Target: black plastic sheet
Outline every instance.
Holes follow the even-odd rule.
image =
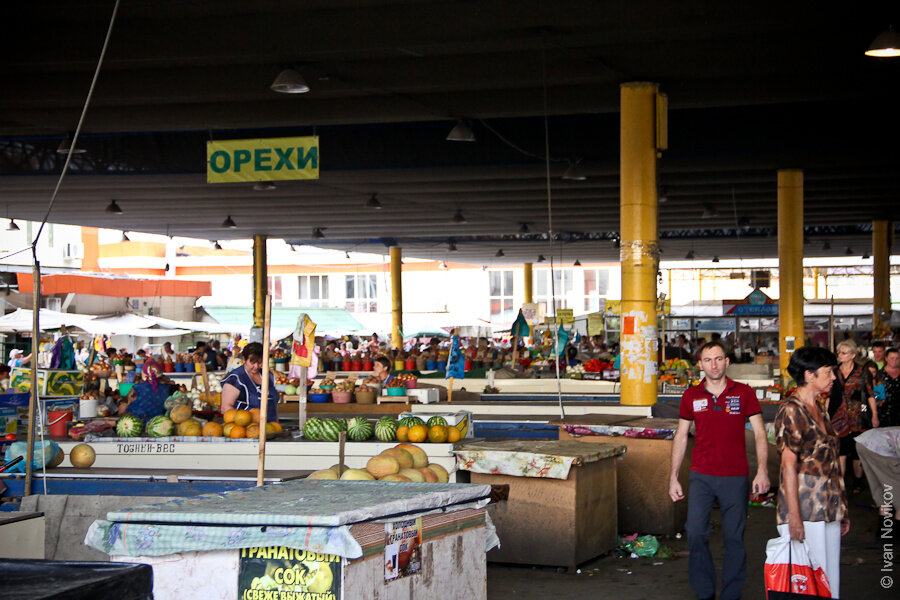
[[[0,600],[32,600],[47,599],[70,600],[152,600],[153,578],[152,569],[149,565],[121,563],[2,559],[0,563]]]

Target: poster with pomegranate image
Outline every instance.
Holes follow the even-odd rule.
[[[385,581],[391,581],[421,572],[422,566],[421,550],[422,546],[422,519],[396,521],[385,524],[386,535],[385,539],[384,568]]]

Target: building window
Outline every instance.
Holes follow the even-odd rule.
[[[373,274],[367,275],[346,275],[346,299],[345,308],[351,312],[377,312],[377,277]]]
[[[302,306],[309,307],[325,307],[329,306],[329,294],[328,275],[301,275],[299,278],[299,297]]]
[[[584,309],[589,312],[596,312],[600,310],[600,302],[607,297],[609,286],[609,269],[584,269]]]
[[[282,301],[282,281],[281,276],[268,276],[267,280],[268,284],[268,293],[271,297],[272,305],[280,305]]]
[[[536,287],[536,292],[534,298],[536,302],[543,302],[548,307],[548,313],[555,314],[555,310],[550,310],[552,296],[556,298],[556,303],[555,308],[569,308],[570,304],[567,297],[573,292],[574,270],[570,269],[553,269],[553,284],[552,288],[550,283],[551,271],[548,269],[534,271],[534,276]]]
[[[491,320],[501,322],[512,321],[515,317],[513,310],[513,296],[514,292],[513,281],[513,271],[509,270],[502,271],[489,271],[490,300],[490,314]]]

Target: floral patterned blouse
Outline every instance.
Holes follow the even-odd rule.
[[[864,372],[863,366],[856,364],[849,375],[845,378],[839,366],[834,369],[838,381],[832,389],[832,393],[842,389],[842,399],[836,410],[831,413],[831,422],[839,437],[845,437],[854,432],[860,432],[865,430],[862,413],[864,404],[868,407],[868,398],[874,395],[871,384]]]
[[[803,521],[822,521],[829,522],[840,521],[848,512],[847,498],[839,461],[839,439],[832,425],[823,399],[817,398],[825,429],[817,422],[798,398],[792,395],[783,401],[774,423],[776,445],[780,456],[787,447],[797,455],[797,477],[801,516]],[[779,488],[777,500],[777,524],[788,524],[788,508],[783,483]]]

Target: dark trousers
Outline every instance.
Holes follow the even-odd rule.
[[[714,598],[716,589],[716,571],[709,545],[710,517],[714,502],[718,501],[720,507],[724,552],[722,571],[723,584],[720,599],[725,600],[736,600],[740,598],[746,575],[746,552],[742,543],[747,517],[749,494],[749,479],[745,476],[714,476],[701,474],[691,471],[686,528],[689,546],[689,580],[698,599]]]

